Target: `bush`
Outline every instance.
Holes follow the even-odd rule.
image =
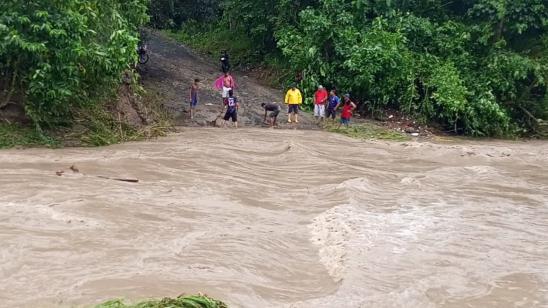
[[[22,96],[27,114],[37,126],[52,126],[69,124],[72,110],[76,107],[92,106],[102,96],[107,95],[118,86],[122,72],[130,67],[136,60],[136,47],[138,40],[138,27],[147,20],[146,10],[147,0],[115,1],[94,0],[90,1],[76,0],[53,1],[39,0],[29,1],[5,0],[0,3],[0,77],[9,88],[4,100],[8,101],[15,92]]]

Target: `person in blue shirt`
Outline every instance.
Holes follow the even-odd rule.
[[[341,102],[340,98],[336,95],[336,91],[331,89],[330,94],[330,95],[327,102],[326,115],[326,119],[330,118],[334,121],[336,117],[336,111],[339,106]]]

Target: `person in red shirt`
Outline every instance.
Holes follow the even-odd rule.
[[[340,122],[339,127],[340,128],[342,124],[343,125],[348,128],[350,124],[350,120],[352,116],[353,112],[356,108],[357,107],[355,103],[351,101],[350,96],[349,94],[345,94],[344,97],[344,104],[342,109]]]
[[[324,87],[320,85],[315,93],[314,102],[314,113],[316,120],[320,120],[323,121],[325,117],[325,108],[327,100],[329,95],[327,91]]]

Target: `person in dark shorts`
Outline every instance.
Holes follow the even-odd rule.
[[[233,96],[233,90],[229,90],[228,93],[228,97],[225,102],[226,112],[224,118],[225,124],[225,128],[226,126],[228,121],[231,119],[237,129],[238,126],[237,115],[239,107],[239,103],[237,98]]]
[[[281,110],[281,106],[276,103],[271,103],[265,104],[267,103],[262,103],[261,105],[265,110],[264,118],[264,122],[267,123],[267,112],[270,111],[268,124],[272,127],[276,126],[277,124],[277,117]]]
[[[298,123],[298,118],[299,108],[302,103],[303,103],[302,94],[299,89],[297,89],[296,85],[292,85],[290,89],[287,92],[285,98],[285,102],[288,106],[288,123]],[[293,114],[293,118],[292,120],[292,116]]]
[[[342,109],[340,122],[339,127],[339,128],[343,125],[347,128],[349,127],[351,118],[354,110],[355,110],[357,106],[356,105],[350,98],[350,94],[345,94],[344,97],[344,104]]]
[[[326,111],[326,117],[327,119],[331,118],[334,121],[336,117],[337,109],[339,106],[341,102],[340,98],[336,95],[336,91],[335,90],[331,90],[330,95],[328,99]]]
[[[195,79],[191,86],[190,91],[190,115],[191,119],[193,119],[195,112],[196,107],[198,103],[198,91],[199,87],[200,79]]]

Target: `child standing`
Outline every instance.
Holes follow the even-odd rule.
[[[224,118],[225,124],[225,128],[226,126],[228,121],[231,119],[237,129],[238,125],[237,118],[237,114],[239,107],[239,103],[237,98],[233,96],[233,90],[229,90],[228,92],[228,96],[225,102],[225,105],[227,109]]]
[[[193,119],[195,111],[195,109],[198,103],[198,91],[199,87],[200,79],[194,79],[194,81],[191,86],[190,91],[190,115],[191,119]]]
[[[344,97],[344,103],[341,114],[341,118],[339,126],[339,128],[343,125],[348,128],[350,123],[350,120],[352,116],[353,112],[356,107],[355,103],[351,101],[350,96],[349,94],[345,94]]]

